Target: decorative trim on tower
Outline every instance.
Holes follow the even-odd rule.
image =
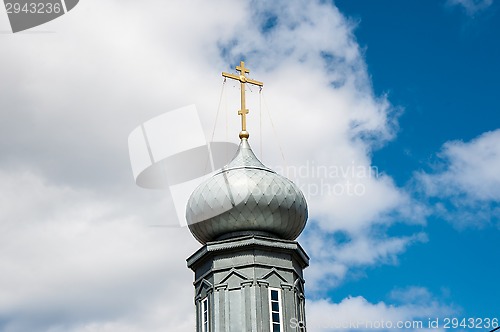
[[[303,320],[303,271],[309,265],[309,258],[297,242],[286,240],[280,240],[258,236],[248,236],[220,241],[209,242],[187,259],[188,266],[195,272],[195,278],[194,285],[200,301],[206,293],[211,307],[210,313],[211,331],[224,332],[242,331],[263,332],[268,332],[271,325],[271,314],[269,310],[269,288],[280,289],[282,307],[283,323],[281,327],[283,332],[296,331],[291,329],[289,323],[291,319]],[[201,302],[197,301],[198,310],[201,310]],[[211,285],[215,285],[210,290],[206,289]],[[200,293],[199,289],[203,289],[205,293]]]

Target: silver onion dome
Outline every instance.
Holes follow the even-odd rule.
[[[232,161],[213,176],[204,182],[194,190],[187,203],[186,216],[189,228],[194,237],[202,244],[209,242],[243,235],[258,234],[289,240],[293,240],[297,238],[305,226],[308,217],[307,204],[302,192],[294,183],[265,166],[256,158],[249,145],[247,139],[243,138],[236,154]]]

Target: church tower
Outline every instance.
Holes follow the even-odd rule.
[[[308,214],[306,201],[301,191],[294,183],[265,166],[256,158],[248,142],[249,134],[246,129],[245,84],[264,85],[245,76],[249,71],[242,62],[235,68],[241,73],[238,75],[223,73],[224,77],[238,80],[241,84],[241,108],[238,113],[242,120],[242,130],[239,135],[241,141],[237,153],[229,163],[197,188],[192,194],[187,203],[186,217],[192,234],[203,246],[186,260],[188,267],[194,271],[194,279],[197,332],[280,332],[305,331],[305,306],[303,269],[308,266],[309,258],[296,240],[305,226]]]

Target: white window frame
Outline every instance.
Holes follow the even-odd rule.
[[[278,305],[279,313],[278,311],[279,317],[279,321],[280,327],[279,332],[283,332],[284,331],[283,324],[283,311],[282,304],[281,289],[277,288],[269,288],[268,294],[269,300],[269,311],[270,327],[270,331],[273,332],[273,321],[272,316],[273,312],[272,307],[272,302],[277,302],[272,300],[271,293],[273,291],[277,291],[278,293]]]
[[[201,300],[200,312],[201,314],[201,331],[204,332],[209,332],[210,330],[210,309],[209,305],[208,296]],[[206,313],[206,322],[205,319],[205,311]],[[205,309],[205,303],[206,305],[206,312]]]

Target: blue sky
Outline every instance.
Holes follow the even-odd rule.
[[[500,45],[495,42],[500,30],[499,5],[495,2],[486,10],[477,12],[473,16],[465,14],[461,6],[454,6],[444,1],[397,2],[385,1],[335,1],[341,11],[359,23],[355,31],[356,38],[365,51],[365,57],[376,94],[387,93],[392,103],[405,109],[399,120],[400,130],[396,139],[374,156],[374,162],[394,175],[400,184],[407,180],[415,169],[426,167],[444,142],[455,139],[468,141],[481,133],[499,128],[498,110],[500,101],[496,98],[497,78],[500,73]],[[398,165],[392,161],[398,159]]]
[[[414,172],[421,170],[428,171],[440,163],[437,153],[445,142],[451,140],[468,141],[485,132],[497,129],[500,124],[500,100],[498,96],[500,69],[500,9],[498,2],[473,14],[467,14],[463,7],[440,1],[334,1],[340,10],[357,23],[356,38],[362,47],[375,92],[379,94],[387,94],[391,102],[403,109],[399,122],[399,130],[395,139],[373,153],[373,163],[392,176],[400,186],[409,185]],[[365,271],[363,277],[352,280],[330,294],[339,300],[347,295],[362,295],[373,301],[385,299],[388,290],[410,284],[426,287],[446,301],[462,308],[463,317],[493,317],[498,314],[500,289],[498,285],[499,234],[497,213],[496,224],[477,228],[458,229],[439,217],[430,216],[426,228],[430,241],[411,248],[395,266],[381,266]]]
[[[309,332],[332,331],[321,327],[323,322],[425,320],[436,317],[498,317],[500,206],[500,103],[498,96],[500,65],[500,5],[497,0],[325,1],[318,0],[270,1],[230,0],[156,1],[84,0],[66,15],[25,32],[12,34],[6,12],[0,11],[0,260],[0,331],[5,332],[129,332],[192,331],[195,319],[192,297],[192,275],[184,260],[201,246],[184,227],[179,226],[171,191],[146,190],[135,186],[126,138],[143,123],[170,110],[195,104],[206,138],[238,144],[239,85],[222,81],[221,71],[232,72],[242,58],[251,71],[250,77],[264,82],[263,94],[247,90],[249,142],[261,162],[296,181],[307,197],[310,221],[299,240],[312,259],[305,273]],[[188,140],[188,132],[167,139],[165,145]],[[377,169],[376,174],[350,171]],[[317,175],[320,169],[328,169],[330,173]],[[220,117],[215,122],[220,97]]]

